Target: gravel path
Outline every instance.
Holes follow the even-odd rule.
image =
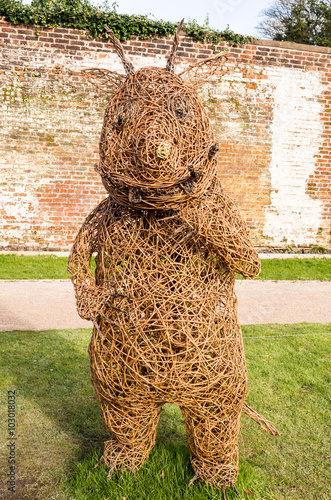
[[[315,281],[238,281],[236,285],[239,307],[239,320],[241,324],[289,323],[310,322],[317,322],[324,323],[331,322],[331,282]],[[36,330],[90,327],[91,323],[80,318],[76,311],[73,287],[70,280],[0,280],[0,331],[23,330]]]

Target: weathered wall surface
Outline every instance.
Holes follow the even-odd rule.
[[[256,245],[286,246],[293,245],[330,245],[331,193],[330,141],[331,49],[271,42],[262,44],[230,47],[220,81],[206,84],[201,91],[220,146],[219,171],[224,187],[237,201],[251,229]],[[95,67],[124,71],[111,46],[103,41],[89,40],[84,32],[59,28],[43,30],[36,36],[35,27],[15,26],[0,19],[0,184],[0,248],[68,249],[84,217],[107,194],[92,166],[98,161],[98,141],[107,97],[82,80],[78,74],[81,69]],[[135,67],[151,65],[164,66],[172,41],[168,39],[148,41],[134,39],[123,44]],[[213,48],[182,37],[178,57],[178,69],[213,54]]]

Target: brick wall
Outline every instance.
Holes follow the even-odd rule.
[[[225,189],[237,200],[250,227],[256,245],[285,246],[330,245],[331,179],[330,157],[331,153],[330,106],[330,49],[305,46],[280,42],[261,41],[256,45],[230,47],[221,80],[204,85],[201,94],[215,129],[220,148],[219,159],[219,173]],[[0,135],[0,248],[15,249],[68,249],[85,215],[107,194],[92,166],[98,161],[98,141],[107,97],[81,79],[79,73],[80,69],[95,67],[124,71],[111,45],[104,41],[88,39],[85,32],[69,29],[40,29],[38,37],[34,26],[15,26],[0,19],[0,106],[1,110]],[[172,41],[168,39],[144,41],[135,38],[124,43],[127,54],[136,67],[153,65],[164,66]],[[178,69],[214,53],[211,46],[193,42],[190,38],[182,37],[178,53]]]

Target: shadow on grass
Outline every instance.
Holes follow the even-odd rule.
[[[26,498],[48,500],[56,497],[54,484],[54,497],[50,491],[52,483],[61,483],[65,480],[68,467],[74,462],[82,460],[86,454],[101,448],[108,435],[104,425],[97,399],[90,380],[89,363],[87,350],[91,330],[66,330],[68,331],[22,332],[1,332],[0,359],[1,378],[0,385],[3,396],[2,400],[6,400],[8,390],[16,390],[16,402],[18,465],[17,487],[19,500]]]
[[[42,412],[67,434],[79,437],[84,447],[91,449],[102,443],[107,436],[96,396],[91,383],[87,350],[91,332],[90,330],[65,330],[67,331],[23,332],[1,333],[2,341],[0,351],[2,355],[1,369],[3,376],[3,380],[7,380],[7,389],[15,388],[18,393],[18,401],[19,407],[23,399],[39,406]]]

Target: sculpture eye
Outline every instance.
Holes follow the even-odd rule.
[[[112,126],[113,130],[117,130],[118,131],[131,122],[136,112],[136,102],[130,99],[117,106],[113,112],[113,117]]]
[[[175,110],[175,112],[176,116],[180,119],[182,119],[185,113],[183,109],[178,108],[178,109]]]
[[[116,117],[116,121],[115,119],[113,123],[113,128],[118,130],[119,129],[120,129],[123,124],[123,116],[119,115],[120,116]]]
[[[189,120],[192,115],[192,111],[188,100],[184,97],[178,95],[172,96],[168,99],[168,108],[171,114],[178,120],[183,123]]]

